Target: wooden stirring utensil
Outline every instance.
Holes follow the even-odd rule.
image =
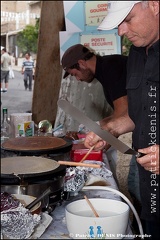
[[[94,148],[94,144],[85,155],[81,160],[80,162],[83,162]]]
[[[90,201],[85,194],[84,197],[88,204],[92,210],[95,216],[98,217],[99,217],[99,216],[95,209]]]
[[[62,165],[76,166],[85,167],[97,168],[101,168],[102,167],[98,164],[83,163],[78,162],[64,161],[58,161],[59,164]]]

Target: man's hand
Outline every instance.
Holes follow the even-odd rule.
[[[143,167],[146,169],[144,170],[150,171],[154,173],[159,174],[159,145],[154,145],[147,148],[141,149],[140,149],[137,151],[145,154],[146,154],[146,155],[140,158],[137,158],[137,162]]]
[[[89,132],[86,136],[84,143],[85,147],[90,148],[94,145],[95,145],[94,150],[99,150],[103,149],[106,145],[106,142],[104,141],[97,135],[93,132]]]
[[[103,129],[108,131],[113,135],[118,138],[121,134],[127,133],[133,131],[133,130],[135,126],[133,122],[129,117],[127,112],[126,111],[123,115],[117,116],[114,114],[100,121],[100,125],[102,128]],[[110,148],[110,144],[109,144],[94,133],[93,132],[89,132],[86,136],[86,138],[84,142],[84,145],[88,148],[93,147],[91,146],[95,145],[94,149],[96,150],[100,150],[104,148],[106,149],[106,150]]]
[[[131,132],[134,130],[135,126],[133,122],[128,115],[128,107],[127,96],[122,96],[114,101],[113,103],[114,107],[114,111],[113,111],[112,115],[108,116],[100,121],[99,120],[101,128],[108,131],[113,135],[116,137],[118,137],[123,134],[126,133]],[[100,150],[104,148],[106,149],[106,150],[110,148],[110,144],[107,143],[94,133],[92,132],[91,132],[87,134],[84,144],[87,148],[89,148],[95,145],[94,149],[96,150]]]

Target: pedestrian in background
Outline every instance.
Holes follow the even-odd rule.
[[[11,63],[11,59],[9,54],[7,53],[6,48],[3,48],[1,51],[1,92],[7,92],[8,88],[9,76],[9,67]],[[3,80],[5,84],[5,88],[3,90]]]
[[[24,83],[25,89],[26,91],[28,87],[31,92],[32,90],[32,82],[35,69],[34,65],[34,61],[31,58],[31,56],[29,52],[28,51],[25,55],[25,58],[22,64],[22,74],[24,74]],[[28,84],[28,80],[29,78],[29,82]]]
[[[8,53],[10,56],[11,60],[11,64],[9,66],[9,77],[10,79],[14,79],[14,74],[13,67],[15,64],[15,60],[13,56],[9,51]]]

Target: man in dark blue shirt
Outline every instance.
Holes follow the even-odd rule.
[[[141,218],[144,222],[143,226],[144,230],[144,233],[148,235],[147,239],[159,239],[160,235],[159,228],[159,1],[110,1],[108,4],[108,12],[106,17],[99,27],[102,30],[109,30],[118,27],[118,34],[121,36],[125,35],[133,44],[130,50],[127,66],[127,90],[129,115],[135,126],[131,126],[133,133],[133,145],[136,150],[145,154],[145,156],[136,159],[139,171],[140,185],[140,192],[142,207]],[[87,137],[85,143],[86,146],[90,147],[96,143],[100,138],[91,133]],[[103,140],[98,142],[96,147],[99,148],[106,144]],[[116,127],[118,134],[123,131],[118,122]],[[125,127],[124,132],[128,131],[128,127],[126,124]],[[91,142],[91,138],[95,140]]]

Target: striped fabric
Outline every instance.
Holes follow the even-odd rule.
[[[25,71],[29,71],[33,70],[34,66],[34,61],[32,60],[27,60],[25,59],[22,64],[22,67],[26,68],[25,69]]]

